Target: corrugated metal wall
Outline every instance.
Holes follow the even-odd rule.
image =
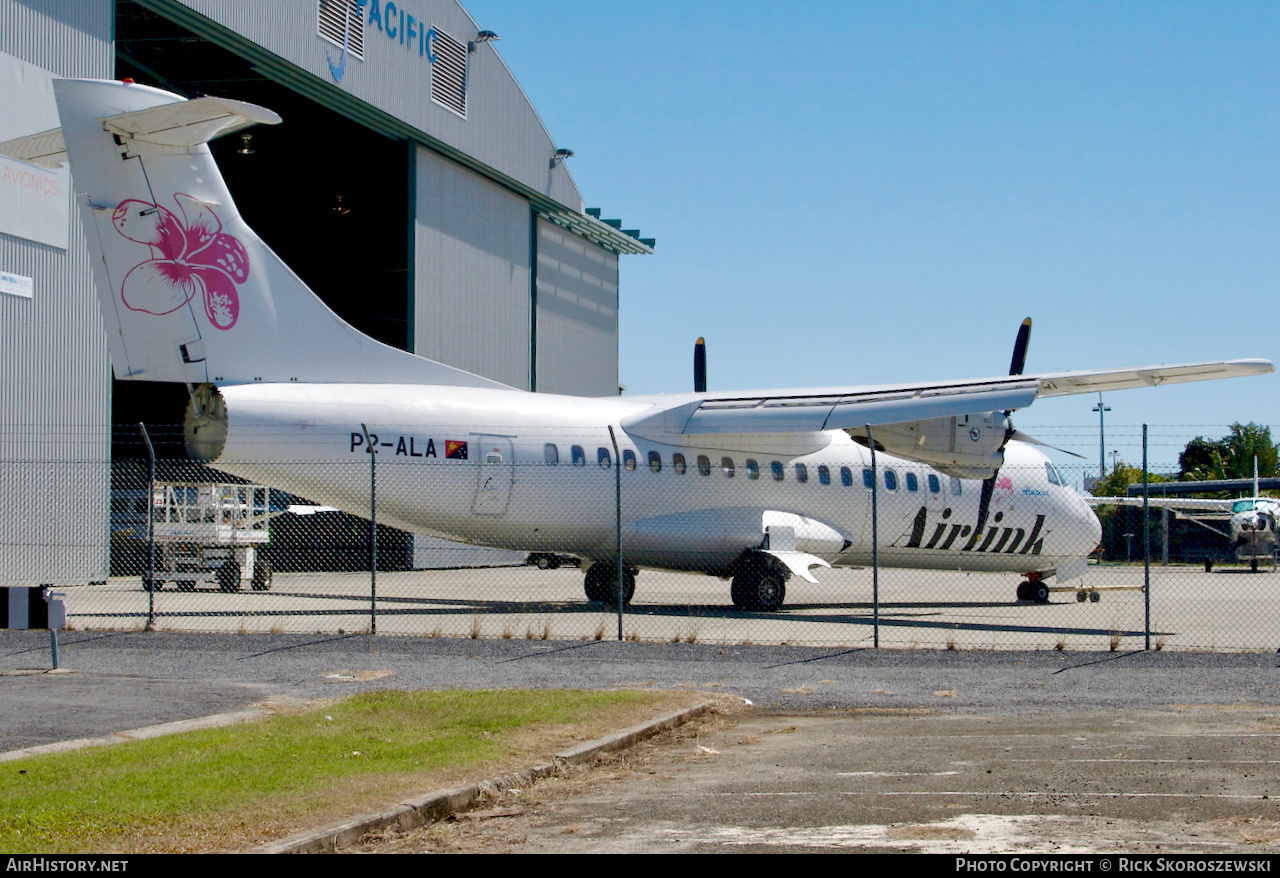
[[[106,577],[108,540],[110,375],[108,355],[81,225],[73,207],[69,215],[68,250],[0,233],[0,269],[34,279],[32,298],[0,295],[0,501],[0,583],[83,582]],[[0,52],[62,77],[110,77],[114,66],[112,37],[114,7],[111,0],[0,0]],[[29,96],[5,94],[0,103],[30,100]],[[47,108],[29,108],[36,116],[47,115]]]
[[[530,388],[531,285],[529,267],[529,202],[421,146],[417,151],[414,256],[415,273],[414,352],[523,389]]]
[[[587,396],[605,396],[618,394],[618,256],[548,222],[538,218],[536,281],[537,287],[537,390],[542,391]]]
[[[353,97],[439,141],[439,145],[479,161],[490,168],[581,213],[582,198],[565,164],[551,168],[549,162],[557,147],[531,104],[492,45],[484,42],[467,55],[467,118],[431,101],[431,65],[421,53],[421,41],[406,40],[408,22],[401,14],[415,19],[415,33],[422,33],[422,24],[438,29],[464,45],[474,39],[480,27],[457,0],[405,0],[395,4],[394,26],[387,27],[386,0],[371,0],[364,4],[364,60],[349,58],[339,82],[330,70],[330,58],[336,65],[341,51],[318,37],[317,0],[273,0],[269,3],[251,3],[240,0],[140,0],[143,4],[200,31],[207,30],[192,20],[191,12],[243,38],[275,57],[251,57],[265,74],[337,108],[343,97]],[[244,46],[247,58],[253,47]]]

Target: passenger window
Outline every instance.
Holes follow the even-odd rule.
[[[760,474],[758,462],[753,459],[747,459],[746,466],[747,475],[750,480],[757,480]]]
[[[819,480],[822,485],[830,485],[831,481],[829,468],[825,465],[820,465],[818,469]]]
[[[951,484],[951,493],[959,497],[962,493],[962,484],[960,479],[952,476],[950,480]]]
[[[784,472],[784,468],[781,462],[773,461],[771,464],[771,472],[775,481],[780,481],[784,480],[785,473]]]
[[[629,471],[635,471],[637,464],[637,459],[634,451],[627,449],[622,451],[624,468]]]
[[[558,465],[558,447],[553,443],[546,443],[544,446],[544,457],[546,465]]]
[[[908,492],[917,492],[919,487],[918,479],[914,472],[908,472],[905,477],[906,484]]]
[[[933,474],[928,474],[927,479],[928,487],[930,492],[935,494],[940,493],[941,488],[939,478]]]
[[[685,474],[687,467],[684,455],[678,453],[673,455],[673,468],[677,474]]]
[[[611,464],[611,456],[609,450],[602,447],[598,449],[598,454],[597,454],[599,466],[602,468],[610,468]]]
[[[891,468],[886,468],[884,472],[885,488],[890,491],[896,491],[898,486],[896,471]]]
[[[798,463],[795,466],[796,480],[800,483],[806,483],[808,477],[806,464]]]
[[[661,455],[655,451],[650,451],[648,455],[649,466],[651,470],[656,473],[661,471],[662,466]]]
[[[733,459],[727,456],[722,458],[721,467],[724,475],[729,478],[733,478],[735,474],[735,467]]]
[[[841,484],[846,487],[851,487],[853,483],[853,479],[851,469],[846,466],[842,466],[840,471],[841,475]]]
[[[709,476],[711,471],[711,466],[709,458],[705,455],[699,455],[697,459],[698,470],[701,476]]]
[[[573,466],[585,466],[586,462],[585,452],[582,446],[578,445],[573,445],[571,449],[572,459]]]
[[[865,488],[869,490],[874,489],[874,476],[872,470],[869,468],[863,468],[863,483]]]

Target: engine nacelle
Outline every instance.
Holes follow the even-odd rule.
[[[877,446],[892,455],[925,463],[948,475],[966,479],[989,479],[1003,463],[1003,450],[1010,427],[1008,418],[1000,410],[984,413],[875,426],[872,432]],[[852,429],[847,431],[855,440],[866,444],[866,429]]]
[[[227,414],[225,400],[217,387],[211,384],[200,384],[194,388],[184,416],[184,440],[187,452],[192,459],[205,463],[216,460],[224,449],[228,431]]]

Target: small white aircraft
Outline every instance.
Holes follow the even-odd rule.
[[[1259,489],[1259,476],[1255,457],[1253,482],[1244,479],[1218,480],[1203,485],[1205,491],[1252,489],[1251,496],[1234,499],[1212,499],[1148,496],[1148,505],[1153,508],[1168,508],[1230,539],[1238,561],[1248,561],[1252,572],[1257,572],[1260,559],[1269,559],[1274,565],[1280,538],[1277,527],[1280,522],[1280,499],[1261,496]],[[1118,505],[1141,507],[1144,501],[1141,496],[1111,497],[1085,497],[1091,507]],[[1225,533],[1205,523],[1206,519],[1228,519],[1230,533]],[[1205,572],[1212,571],[1212,558],[1205,557]],[[1150,486],[1149,492],[1162,490],[1160,483]],[[1184,488],[1193,483],[1181,482],[1179,486]]]
[[[54,82],[62,128],[0,145],[14,158],[52,166],[70,160],[118,379],[186,382],[192,394],[185,427],[188,451],[217,469],[362,516],[370,509],[369,451],[379,452],[378,520],[395,527],[483,545],[576,555],[586,561],[585,589],[590,601],[630,600],[639,567],[699,571],[732,579],[731,596],[738,609],[777,611],[792,575],[815,583],[809,568],[868,564],[872,557],[872,485],[877,485],[881,565],[1013,572],[1025,577],[1019,597],[1047,601],[1046,576],[1078,577],[1101,532],[1096,517],[1038,450],[1012,428],[1007,415],[1039,398],[1273,372],[1268,360],[1244,360],[1022,376],[1026,339],[1021,335],[1010,375],[989,379],[828,388],[585,399],[524,391],[380,344],[338,319],[243,222],[205,143],[218,136],[280,118],[259,106],[214,98],[186,99],[154,88],[120,82],[60,80]],[[615,563],[615,479],[621,479],[622,577]],[[879,450],[873,475],[868,430]]]

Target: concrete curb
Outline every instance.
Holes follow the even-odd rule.
[[[0,763],[32,756],[66,752],[92,747],[158,737],[201,729],[214,728],[250,721],[271,715],[270,711],[256,708],[240,711],[183,720],[114,733],[102,737],[74,739],[0,753]]]
[[[558,765],[587,763],[600,754],[624,749],[658,733],[681,725],[711,710],[714,702],[706,701],[593,741],[587,742],[553,756],[553,762],[536,765],[518,773],[505,775],[454,789],[433,792],[411,799],[383,812],[358,815],[344,821],[293,835],[272,843],[252,849],[252,853],[318,853],[331,852],[355,844],[366,835],[393,827],[403,830],[415,828],[443,819],[452,813],[473,807],[482,797],[510,788],[524,786],[536,779],[554,774]]]

